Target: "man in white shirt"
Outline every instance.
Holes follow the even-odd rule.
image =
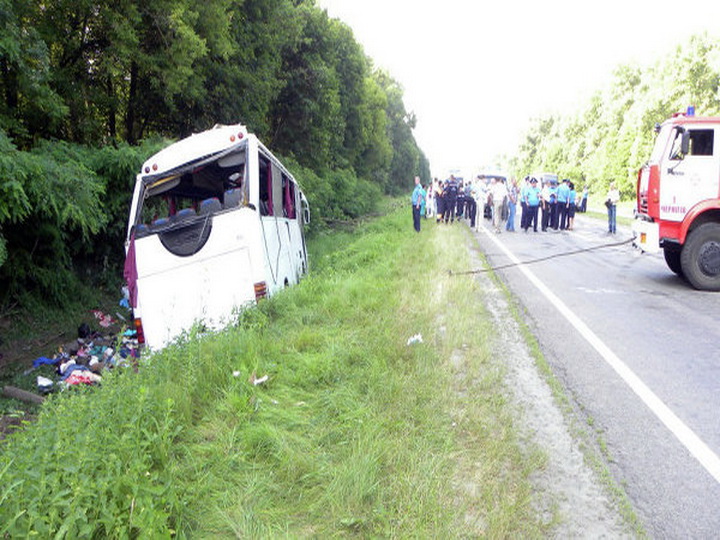
[[[492,198],[492,221],[493,227],[496,233],[501,233],[502,212],[508,192],[503,179],[495,177],[493,177],[490,189],[490,194]]]

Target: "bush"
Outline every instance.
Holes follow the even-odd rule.
[[[18,151],[4,132],[0,130],[0,272],[0,306],[23,302],[29,293],[55,305],[61,305],[69,301],[76,292],[81,278],[118,275],[124,256],[124,236],[135,176],[143,160],[160,147],[159,141],[151,141],[137,147],[126,145],[99,149],[58,141],[40,141],[32,151]]]

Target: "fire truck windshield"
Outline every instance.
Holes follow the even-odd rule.
[[[655,164],[659,163],[661,161],[663,153],[666,147],[667,143],[672,127],[668,125],[664,125],[661,129],[658,135],[657,135],[654,147],[650,157],[650,163]]]

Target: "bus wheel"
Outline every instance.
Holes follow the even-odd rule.
[[[677,246],[666,246],[663,248],[665,261],[669,269],[673,272],[679,276],[683,277],[683,272],[681,264],[681,249]]]
[[[705,223],[692,231],[687,238],[686,243],[681,253],[681,265],[685,278],[698,290],[720,291],[720,223]]]

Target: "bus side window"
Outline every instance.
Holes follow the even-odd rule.
[[[282,185],[282,177],[281,170],[274,162],[272,165],[272,194],[271,198],[272,202],[272,206],[275,210],[274,215],[283,217],[284,211],[284,197]]]
[[[260,212],[261,216],[273,216],[272,177],[272,168],[269,159],[263,155],[259,155],[259,196]]]
[[[295,219],[296,215],[295,204],[295,187],[293,182],[284,174],[282,176],[283,200],[283,216],[290,219]]]

